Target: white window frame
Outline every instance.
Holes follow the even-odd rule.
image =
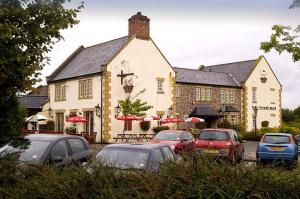
[[[79,80],[79,87],[78,91],[79,99],[88,99],[92,98],[93,88],[92,83],[92,79],[86,79],[82,80]]]
[[[199,101],[201,100],[201,88],[196,88],[196,100]]]
[[[164,81],[162,80],[157,80],[157,92],[160,93],[164,93],[164,83],[163,85]]]
[[[64,83],[58,83],[60,84],[55,84],[55,101],[65,101],[66,99],[66,84]]]
[[[257,103],[257,88],[253,87],[252,88],[252,103]]]

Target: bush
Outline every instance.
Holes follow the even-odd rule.
[[[280,131],[280,129],[278,128],[274,128],[262,127],[262,128],[258,130],[259,134],[272,133],[279,133]]]
[[[232,125],[232,128],[236,130],[237,132],[237,133],[241,134],[246,132],[246,129],[244,125],[242,124],[235,124],[237,125]]]
[[[195,124],[195,128],[200,130],[206,128],[206,123],[204,122],[198,122],[196,123]]]
[[[66,134],[75,134],[76,132],[76,128],[74,127],[66,127],[65,130]]]
[[[258,131],[255,135],[255,132],[243,132],[239,134],[239,138],[244,140],[253,141],[260,141],[262,137],[263,134],[260,134]]]
[[[294,135],[294,136],[300,134],[300,129],[295,127],[283,126],[284,127],[280,128],[280,132],[284,133],[288,133]]]
[[[186,160],[174,163],[167,163],[163,164],[159,173],[147,172],[142,172],[133,170],[123,171],[117,170],[94,163],[88,164],[89,170],[83,167],[68,166],[62,170],[46,166],[40,167],[28,166],[17,169],[13,162],[7,161],[0,161],[0,198],[80,198],[84,199],[89,198],[175,198],[299,198],[300,192],[299,186],[300,186],[299,168],[291,171],[286,171],[282,169],[268,167],[262,168],[258,168],[241,164],[233,167],[229,164],[212,161],[200,156],[189,155]]]
[[[224,128],[231,129],[232,127],[231,123],[226,120],[224,121],[220,123],[219,123],[218,127],[219,125],[219,128]]]
[[[269,127],[269,121],[262,121],[261,124],[262,127]]]
[[[54,121],[49,120],[48,122],[47,120],[46,126],[46,130],[53,131],[55,130],[55,125]]]
[[[169,126],[156,126],[158,127],[153,127],[153,129],[152,129],[156,134],[161,131],[164,130],[169,130],[170,129]]]
[[[150,128],[150,121],[141,121],[140,124],[140,128],[144,131],[148,131]]]

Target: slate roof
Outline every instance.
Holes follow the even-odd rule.
[[[86,48],[82,46],[77,49],[62,65],[47,78],[47,82],[55,81],[72,78],[88,75],[96,74],[101,72],[101,66],[107,64],[122,48],[126,44],[128,40],[127,36],[120,38],[103,43],[92,46]]]
[[[21,98],[21,103],[28,109],[42,109],[42,106],[45,101],[48,100],[48,96],[31,95],[22,95]]]
[[[246,78],[248,77],[256,63],[257,59],[252,60],[230,63],[217,65],[210,66],[206,66],[201,70],[205,71],[209,71],[218,72],[228,73],[232,74],[235,79],[240,83],[245,82]]]
[[[180,68],[174,68],[174,69],[177,73],[176,78],[176,82],[179,83],[188,83],[201,84],[214,85],[225,86],[236,87],[240,87],[239,83],[229,74],[228,73],[214,72],[209,72],[201,70],[192,69]]]
[[[204,105],[196,105],[193,109],[189,115],[189,117],[197,117],[205,119],[209,117],[218,117],[222,116],[218,113],[219,112],[210,106],[206,104],[202,104]]]

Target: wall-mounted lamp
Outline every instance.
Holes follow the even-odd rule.
[[[95,107],[96,111],[96,116],[100,117],[101,115],[101,111],[102,107],[101,106],[100,107],[98,103]]]
[[[52,118],[53,118],[53,109],[50,107],[49,106],[48,113],[49,117]]]
[[[173,111],[173,109],[171,105],[168,109],[168,117],[170,117],[172,115]]]
[[[121,106],[120,108],[119,103],[115,108],[115,118],[118,117],[121,111]]]

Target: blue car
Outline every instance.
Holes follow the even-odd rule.
[[[296,166],[298,162],[298,146],[296,141],[292,135],[283,133],[266,133],[262,138],[257,147],[256,157],[257,165],[261,165],[265,163],[269,163],[278,162],[287,163],[291,165]]]

